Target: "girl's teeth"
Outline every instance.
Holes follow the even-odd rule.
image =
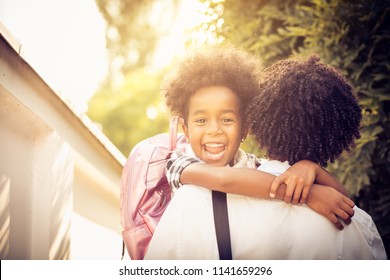
[[[205,144],[205,146],[210,147],[219,147],[223,146],[223,144],[211,143],[207,144]]]
[[[207,156],[212,159],[214,160],[218,159],[222,157],[224,153],[224,150],[223,152],[216,154],[212,154],[208,152],[206,152]]]
[[[209,143],[205,144],[205,150],[207,157],[208,157],[213,160],[217,160],[223,157],[223,156],[225,152],[225,145],[221,143]]]

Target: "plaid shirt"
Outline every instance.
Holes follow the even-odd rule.
[[[204,162],[197,158],[187,155],[182,151],[176,151],[172,153],[172,154],[166,165],[166,176],[169,183],[173,191],[180,188],[182,185],[180,181],[181,174],[186,167],[191,164],[195,163],[199,163]],[[258,158],[252,154],[246,153],[248,160],[253,167],[256,168],[260,166],[260,162]]]

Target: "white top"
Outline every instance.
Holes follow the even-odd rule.
[[[345,226],[344,230],[340,231],[328,220],[306,206],[296,206],[279,201],[251,198],[238,195],[228,194],[228,208],[233,259],[387,259],[383,243],[372,218],[365,212],[357,207],[354,208],[355,214],[350,225]],[[201,187],[190,185],[184,185],[176,193],[161,219],[150,244],[145,259],[219,259],[213,217],[211,191]],[[290,165],[276,161],[263,161],[259,169],[277,175],[283,173]],[[240,160],[234,167],[242,167],[246,165],[245,153],[241,153]]]

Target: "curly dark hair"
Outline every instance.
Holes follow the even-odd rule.
[[[186,122],[188,115],[188,103],[191,96],[200,88],[210,86],[225,86],[238,96],[240,103],[241,116],[244,124],[247,120],[243,116],[248,104],[258,92],[259,88],[259,81],[261,70],[259,58],[247,52],[238,49],[230,45],[224,46],[210,46],[191,52],[178,64],[177,68],[172,71],[164,79],[161,87],[161,91],[164,96],[168,107],[172,114],[182,117]]]
[[[362,116],[360,107],[350,85],[340,71],[321,62],[317,55],[311,55],[306,59],[296,60],[290,59],[279,61],[265,70],[264,79],[260,86],[260,92],[254,99],[248,110],[250,122],[250,130],[259,144],[261,148],[265,149],[270,158],[282,161],[288,161],[291,165],[300,160],[307,159],[326,167],[329,161],[333,162],[344,150],[349,151],[355,146],[354,140],[360,138],[359,130]]]

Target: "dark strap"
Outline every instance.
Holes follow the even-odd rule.
[[[125,252],[125,244],[123,240],[122,241],[122,253],[121,260],[123,260]]]
[[[212,197],[214,216],[214,221],[215,227],[220,260],[232,260],[232,256],[230,234],[227,204],[226,193],[216,191],[212,191]]]

